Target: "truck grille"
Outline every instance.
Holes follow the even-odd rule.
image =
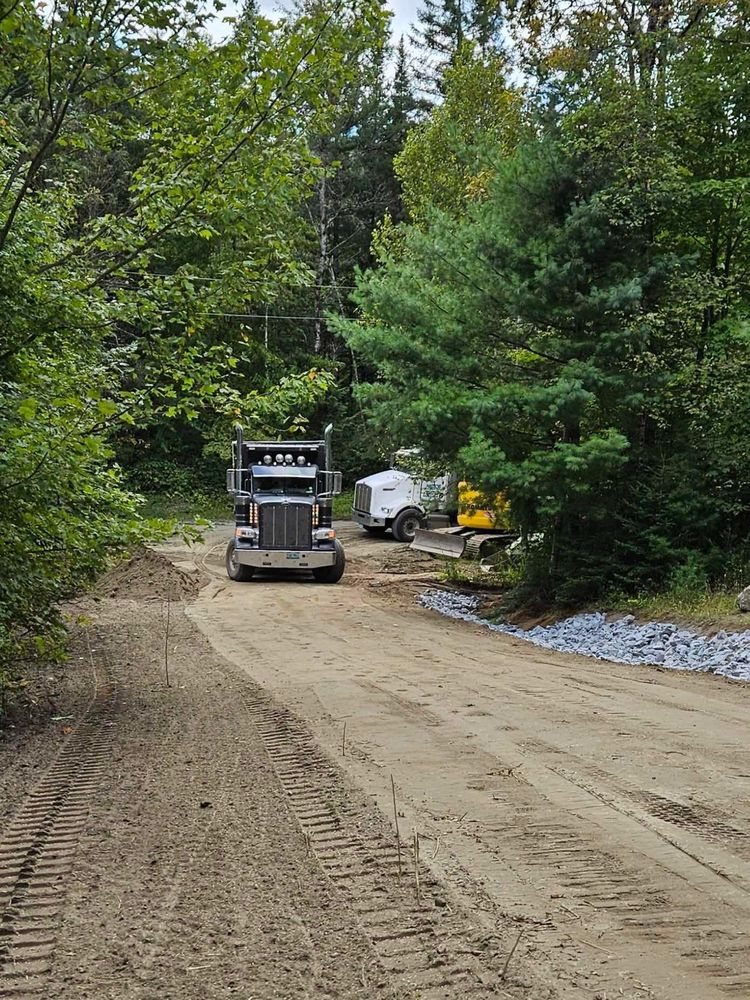
[[[270,550],[310,550],[312,546],[312,509],[310,505],[298,503],[264,503],[259,505],[259,515],[260,547]]]
[[[370,512],[370,506],[372,493],[372,489],[369,485],[362,483],[355,484],[354,504],[353,505],[355,509],[364,512]]]

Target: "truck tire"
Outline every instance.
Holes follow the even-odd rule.
[[[225,561],[227,574],[230,579],[237,582],[248,582],[253,576],[255,571],[254,567],[241,564],[236,560],[236,544],[234,539],[231,539],[227,547]]]
[[[317,582],[331,584],[337,583],[343,575],[346,562],[344,548],[340,541],[336,538],[335,543],[335,562],[329,566],[318,567],[312,570],[314,578]]]
[[[407,508],[399,513],[394,520],[392,526],[392,534],[397,541],[410,543],[414,540],[416,529],[420,527],[423,521],[423,517],[419,510],[411,508]]]
[[[386,530],[386,526],[366,525],[361,525],[367,533],[375,535],[380,535],[384,534]]]

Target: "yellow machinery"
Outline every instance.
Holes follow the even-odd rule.
[[[506,545],[518,536],[512,529],[509,514],[511,505],[502,493],[497,493],[492,507],[487,507],[487,497],[463,480],[458,485],[458,506],[457,527],[430,529],[417,528],[411,548],[435,555],[453,558],[460,558],[465,555],[477,558]]]
[[[502,493],[497,494],[493,508],[488,509],[484,506],[486,499],[482,493],[472,487],[469,483],[463,481],[458,484],[458,514],[457,521],[460,526],[486,531],[508,530],[510,525],[508,517],[510,506],[507,500]]]

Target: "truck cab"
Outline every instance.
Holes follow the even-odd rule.
[[[390,530],[397,541],[410,542],[414,539],[416,530],[429,519],[438,523],[450,523],[447,515],[443,513],[447,507],[451,478],[446,474],[430,479],[417,477],[408,471],[409,461],[418,455],[416,451],[406,449],[396,453],[389,469],[361,479],[355,484],[354,499],[351,513],[352,519],[368,532],[376,534]]]
[[[226,571],[231,580],[248,581],[259,570],[308,570],[319,582],[336,583],[343,575],[345,564],[344,550],[332,526],[332,497],[341,491],[341,473],[332,471],[331,443],[332,425],[327,426],[323,441],[244,441],[242,428],[237,424],[233,446],[233,467],[227,470],[227,490],[234,496],[235,530],[226,550]]]

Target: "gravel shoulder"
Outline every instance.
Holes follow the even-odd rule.
[[[659,666],[669,669],[702,672],[746,683],[750,682],[750,631],[746,628],[736,631],[716,630],[710,635],[668,622],[639,622],[631,615],[613,617],[600,612],[578,614],[549,624],[525,628],[503,621],[489,621],[480,614],[482,602],[477,596],[439,590],[426,590],[420,597],[421,604],[450,618],[485,626],[491,630],[522,639],[543,648],[583,655],[610,662]]]

